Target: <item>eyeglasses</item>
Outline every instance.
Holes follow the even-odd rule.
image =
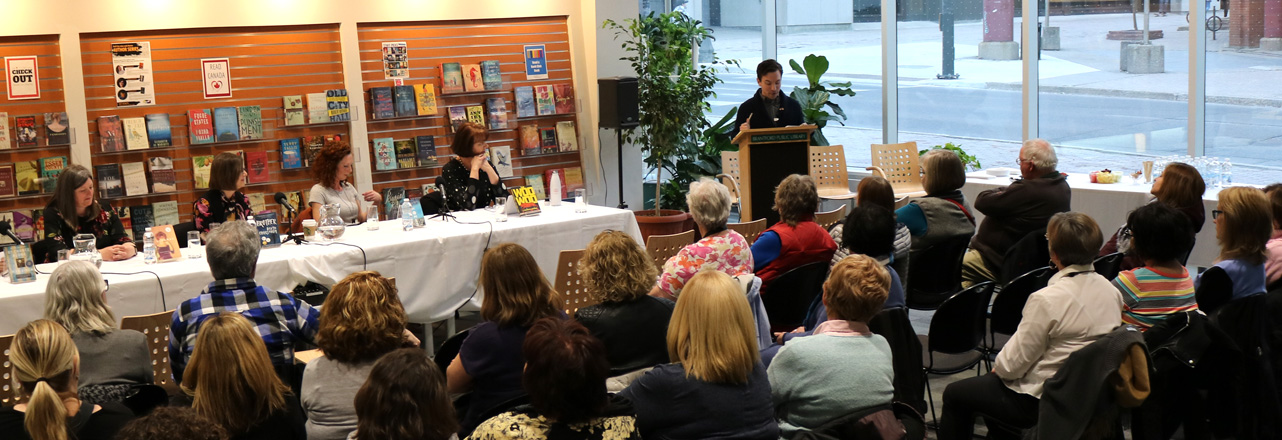
[[[1218,218],[1223,212],[1224,211],[1218,210],[1212,210],[1211,212],[1213,220]]]
[[[1119,237],[1124,239],[1128,239],[1132,237],[1132,232],[1129,226],[1124,226],[1119,232]]]
[[[1016,162],[1017,166],[1020,165],[1021,165],[1026,162],[1028,162],[1028,160],[1022,158],[1018,158]]]

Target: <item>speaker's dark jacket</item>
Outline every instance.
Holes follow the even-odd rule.
[[[740,106],[730,135],[732,139],[739,134],[739,128],[747,119],[751,115],[750,127],[755,128],[771,128],[798,125],[804,123],[804,116],[800,104],[786,94],[780,92],[779,101],[780,106],[775,120],[771,120],[767,114],[759,88],[752,98],[748,99]]]

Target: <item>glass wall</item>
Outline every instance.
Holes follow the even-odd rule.
[[[714,123],[732,110],[736,110],[741,103],[754,95],[758,87],[755,78],[755,66],[762,60],[763,20],[762,0],[692,0],[684,4],[689,12],[700,18],[704,24],[712,29],[715,40],[705,42],[700,48],[700,62],[708,62],[713,54],[720,60],[738,60],[742,67],[720,72],[719,77],[725,82],[715,87],[716,96],[712,98],[709,119]],[[670,0],[675,4],[684,0]]]
[[[1259,46],[1269,44],[1268,40],[1260,41],[1270,35],[1282,36],[1282,7],[1278,7],[1267,14],[1252,5],[1258,1],[1243,0],[1241,7],[1235,2],[1231,21],[1237,21],[1228,32],[1222,30],[1212,35],[1209,31],[1206,43],[1206,72],[1204,76],[1206,95],[1205,155],[1216,158],[1215,162],[1227,162],[1231,164],[1228,181],[1265,184],[1282,181],[1282,67],[1282,52],[1260,50]],[[1224,11],[1212,11],[1208,15],[1224,16]],[[1216,19],[1210,19],[1211,26],[1215,27]]]

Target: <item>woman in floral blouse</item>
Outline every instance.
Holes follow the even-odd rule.
[[[713,269],[734,276],[753,273],[753,259],[750,245],[742,235],[726,227],[731,205],[729,192],[725,185],[707,178],[691,183],[686,199],[690,212],[702,237],[699,241],[685,247],[663,265],[663,270],[651,295],[676,300],[686,282],[702,269]]]
[[[105,261],[115,261],[129,259],[136,254],[135,245],[126,233],[116,212],[106,202],[98,201],[93,176],[88,169],[80,165],[71,165],[59,176],[54,196],[42,213],[45,229],[43,238],[49,255],[37,256],[37,260],[52,261],[51,255],[55,255],[58,249],[74,249],[74,236],[78,234],[93,234],[96,238],[96,246]],[[63,213],[75,213],[70,216]]]
[[[193,214],[195,230],[206,233],[216,224],[237,220],[242,220],[253,214],[249,200],[239,189],[245,187],[247,175],[242,157],[234,153],[223,152],[215,156],[211,167],[208,191],[193,203]]]

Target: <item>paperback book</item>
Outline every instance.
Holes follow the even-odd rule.
[[[563,190],[567,192],[567,194],[575,190],[584,188],[584,182],[581,167],[567,167],[562,170],[564,173]]]
[[[123,197],[124,193],[123,180],[121,175],[119,165],[114,164],[104,164],[94,166],[97,179],[97,183],[101,198],[108,199]]]
[[[188,127],[190,142],[192,144],[205,144],[215,141],[215,135],[211,113],[208,109],[188,109]]]
[[[562,84],[555,84],[553,87],[553,92],[555,103],[555,110],[557,114],[574,114],[576,109],[575,98],[572,85],[567,83]]]
[[[160,193],[176,191],[176,176],[173,167],[173,158],[165,156],[154,157],[148,158],[148,165],[150,170],[152,185],[152,191],[156,193]]]
[[[122,121],[125,137],[125,141],[127,150],[140,150],[150,148],[145,120],[141,117],[135,117],[131,118],[124,118]]]
[[[192,165],[194,180],[194,187],[201,189],[208,188],[212,164],[214,156],[209,155],[192,156]]]
[[[392,91],[391,87],[374,87],[369,90],[371,99],[372,115],[374,119],[385,119],[395,117],[395,107],[393,101]]]
[[[556,136],[560,152],[574,151],[578,151],[577,136],[574,121],[559,121],[556,125]]]
[[[376,170],[393,170],[397,169],[396,157],[392,138],[377,138],[373,140],[374,146],[374,153]]]
[[[501,90],[503,83],[500,65],[499,61],[495,60],[487,60],[480,63],[482,74],[483,89],[488,91]]]
[[[240,139],[245,140],[263,139],[263,127],[260,106],[253,105],[251,106],[242,106],[237,109],[238,117]]]
[[[468,92],[476,92],[485,90],[481,68],[479,64],[462,64],[464,89]]]
[[[556,114],[555,98],[552,86],[548,85],[539,85],[535,87],[535,91],[537,114],[540,116]]]
[[[101,152],[115,152],[124,150],[124,139],[122,123],[119,117],[115,115],[100,116],[97,121],[97,126],[99,137],[99,143]]]
[[[325,91],[328,108],[329,121],[350,121],[350,110],[348,94],[346,89],[333,89]]]
[[[266,183],[270,181],[270,175],[268,153],[265,151],[250,151],[245,153],[245,158],[247,177],[247,183],[254,184]]]
[[[411,87],[413,87],[416,100],[417,115],[433,115],[437,113],[437,104],[435,88],[433,84],[416,84]]]
[[[384,207],[385,218],[392,219],[399,218],[399,210],[401,202],[405,197],[406,192],[404,187],[387,187],[382,190],[382,194],[385,206]]]
[[[328,111],[328,105],[325,91],[306,94],[306,105],[308,120],[311,124],[325,123],[330,122]]]
[[[514,93],[517,118],[525,118],[537,116],[533,86],[522,86],[515,88]]]
[[[15,131],[18,144],[19,147],[34,147],[38,145],[38,133],[36,125],[36,115],[30,115],[28,116],[18,116],[14,118],[15,122]]]
[[[280,232],[280,228],[276,213],[271,211],[260,211],[255,216],[255,220],[257,231],[263,247],[275,247],[281,245]]]
[[[495,170],[501,178],[513,177],[513,172],[511,150],[511,146],[503,146],[494,146],[490,148],[490,159]]]
[[[61,145],[69,145],[70,141],[68,119],[66,112],[53,112],[44,114],[45,122],[46,140],[46,144],[50,146]],[[9,148],[4,145],[0,145],[0,148]]]
[[[161,113],[159,114],[149,114],[145,116],[145,119],[150,148],[166,148],[172,146],[172,137],[170,123],[170,118],[168,113]]]
[[[5,262],[10,284],[15,284],[36,281],[35,262],[33,258],[31,246],[23,244],[13,244],[4,247]]]
[[[539,129],[539,136],[541,148],[543,153],[554,153],[559,152],[559,148],[557,134],[555,127],[544,127]]]
[[[467,118],[468,121],[479,125],[483,127],[486,125],[486,112],[484,107],[480,105],[466,106]]]
[[[0,164],[0,197],[11,197],[16,195],[16,184],[13,164]]]
[[[181,254],[177,237],[172,224],[162,224],[149,228],[152,234],[155,242],[157,262],[163,263],[176,260],[181,258]]]
[[[506,102],[504,98],[498,97],[486,99],[486,105],[490,130],[500,130],[508,128]]]
[[[519,138],[523,156],[528,156],[541,154],[541,147],[539,139],[539,134],[538,127],[533,125],[524,125],[519,127]]]
[[[392,87],[393,100],[395,107],[395,116],[400,117],[416,116],[418,114],[416,98],[413,85],[401,85]]]
[[[215,140],[219,142],[238,140],[240,135],[239,122],[239,118],[236,107],[220,107],[213,110],[213,121],[216,135]]]
[[[141,239],[150,228],[155,225],[154,210],[151,205],[139,205],[137,206],[132,206],[128,208],[129,216],[132,220],[131,229],[133,232],[135,239]]]
[[[12,149],[13,147],[9,134],[8,113],[6,112],[0,112],[0,149]]]
[[[68,158],[65,156],[56,156],[52,157],[45,157],[40,159],[42,190],[45,193],[55,193],[58,178],[68,165]]]
[[[16,210],[12,212],[12,225],[14,234],[20,239],[24,241],[30,241],[34,240],[35,236],[34,220],[32,210]]]
[[[154,219],[155,224],[178,224],[179,220],[178,201],[164,201],[158,202],[152,204]]]
[[[39,164],[38,160],[31,160],[29,161],[19,161],[15,162],[16,175],[18,195],[30,195],[42,193],[43,187],[40,183],[39,168]]]
[[[148,194],[148,189],[145,168],[143,162],[129,162],[120,164],[121,172],[123,176],[125,191],[125,196],[134,196]]]
[[[282,159],[281,164],[283,169],[298,169],[304,167],[301,146],[301,141],[299,138],[279,139],[281,157]]]
[[[440,68],[442,85],[440,90],[445,94],[460,93],[464,91],[462,67],[459,63],[450,62],[452,63],[443,63]]]
[[[539,175],[528,175],[524,177],[526,182],[526,186],[532,188],[535,192],[535,194],[539,200],[544,200],[548,198],[544,188],[543,181],[543,176]]]
[[[303,95],[289,95],[283,97],[284,125],[291,126],[304,125],[306,122],[306,111],[303,104]]]
[[[397,164],[397,168],[413,168],[417,166],[417,159],[414,144],[415,141],[411,139],[406,139],[402,140],[395,140],[393,143],[396,155]]]
[[[523,186],[511,189],[511,194],[521,216],[533,216],[540,214],[539,200],[541,200],[534,189],[528,186]]]
[[[416,150],[418,166],[433,166],[437,164],[434,139],[431,135],[421,135],[415,137]]]
[[[462,106],[453,106],[448,108],[449,119],[452,130],[456,130],[459,125],[460,124],[468,121],[467,109]]]

